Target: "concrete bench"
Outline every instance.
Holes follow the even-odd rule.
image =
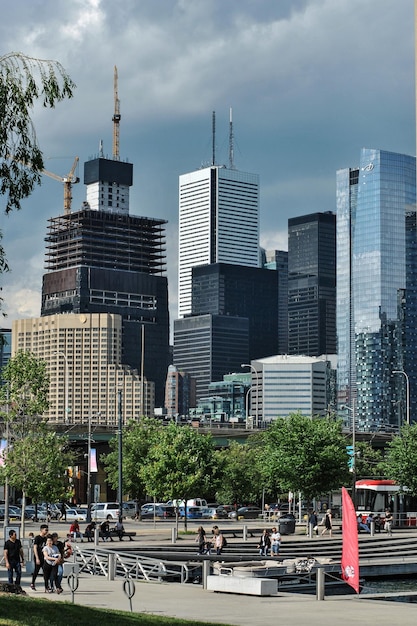
[[[247,595],[266,596],[277,594],[278,590],[278,581],[273,579],[263,578],[243,578],[232,576],[212,575],[207,577],[207,590],[215,592],[230,593]]]

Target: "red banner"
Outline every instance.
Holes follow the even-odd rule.
[[[355,509],[351,497],[343,486],[342,491],[343,535],[342,554],[341,566],[343,579],[359,594],[359,560],[358,533],[357,522]]]

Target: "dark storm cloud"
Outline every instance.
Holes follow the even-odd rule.
[[[178,190],[178,175],[207,163],[211,156],[211,111],[217,111],[216,153],[219,162],[227,162],[229,107],[233,107],[236,167],[261,174],[261,242],[271,247],[285,245],[287,218],[309,212],[335,209],[335,170],[356,164],[362,145],[415,154],[414,107],[414,63],[413,6],[409,0],[298,0],[124,0],[118,3],[110,0],[34,1],[15,0],[3,10],[0,32],[4,52],[15,50],[61,61],[78,85],[74,100],[60,104],[54,112],[36,109],[35,116],[39,139],[48,159],[47,169],[63,175],[68,171],[76,154],[82,162],[98,152],[99,141],[103,138],[105,151],[111,155],[113,96],[113,65],[118,66],[121,107],[121,154],[134,163],[134,186],[131,196],[131,213],[168,218],[168,260],[171,301],[176,300],[176,273]],[[62,205],[62,185],[45,178],[44,185],[26,203],[22,213],[1,221],[13,273],[4,278],[4,295],[11,318],[39,313],[42,265],[47,218],[60,212]],[[82,184],[75,188],[73,206],[77,209],[86,195]]]

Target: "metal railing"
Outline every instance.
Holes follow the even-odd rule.
[[[184,584],[192,579],[196,570],[201,569],[201,565],[170,561],[165,561],[130,553],[117,552],[112,550],[88,548],[81,547],[74,544],[73,562],[79,566],[79,573],[85,572],[89,574],[105,576],[112,580],[118,577],[157,582],[161,582],[169,580],[176,580]]]

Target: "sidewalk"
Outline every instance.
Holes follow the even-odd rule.
[[[377,624],[381,626],[391,626],[396,623],[400,623],[404,626],[416,626],[416,608],[415,604],[377,600],[367,600],[359,596],[331,596],[320,602],[316,601],[315,596],[283,593],[272,597],[257,597],[214,593],[203,590],[200,585],[172,583],[149,583],[135,581],[135,594],[132,599],[132,611],[143,613],[240,626],[263,626],[270,623],[278,623],[298,626],[305,623],[311,626],[333,626],[342,619],[350,625]],[[130,611],[130,602],[123,590],[123,580],[108,581],[105,577],[80,575],[79,587],[74,596],[75,603],[86,606]],[[30,596],[44,598],[49,601],[72,602],[72,596],[66,580],[63,581],[64,594],[60,595],[47,595],[43,593],[43,581],[40,576],[37,582],[39,591],[34,592],[30,588],[30,577],[25,575],[21,584]]]

